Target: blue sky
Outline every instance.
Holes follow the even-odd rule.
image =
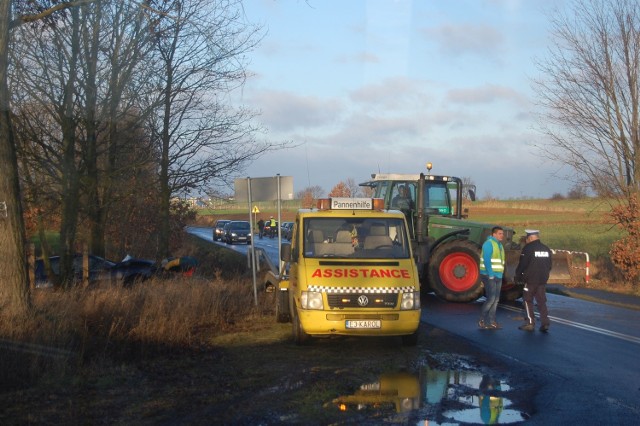
[[[534,63],[544,56],[550,43],[548,12],[566,2],[558,0],[252,0],[245,3],[245,11],[250,22],[263,25],[267,33],[261,44],[250,56],[249,70],[253,75],[242,90],[242,102],[261,112],[260,121],[268,130],[267,138],[273,141],[291,140],[297,147],[267,154],[250,165],[243,177],[293,176],[295,192],[309,186],[319,185],[328,192],[335,184],[350,178],[359,183],[367,180],[374,172],[415,173],[425,170],[426,161],[435,164],[431,173],[471,178],[477,186],[480,198],[490,196],[502,198],[548,197],[557,192],[565,194],[572,184],[564,180],[561,165],[547,160],[535,146],[545,141],[535,126],[535,96],[531,88],[531,80],[540,74]]]

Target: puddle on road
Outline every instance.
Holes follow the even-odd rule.
[[[460,424],[505,424],[521,422],[530,418],[527,414],[512,408],[512,401],[508,398],[512,387],[503,379],[478,371],[462,369],[450,370],[437,370],[424,366],[415,374],[400,372],[381,374],[376,382],[362,384],[353,394],[338,397],[328,404],[346,413],[357,413],[362,416],[379,419],[383,418],[388,423],[407,423],[419,425],[440,426]]]

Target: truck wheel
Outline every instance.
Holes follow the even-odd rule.
[[[467,240],[455,240],[443,244],[433,253],[429,262],[429,283],[431,288],[438,297],[451,302],[471,302],[476,300],[484,293],[480,278],[479,269],[479,249],[474,243]]]
[[[291,307],[291,308],[293,335],[294,342],[298,345],[303,345],[309,342],[310,336],[304,331],[302,327],[295,307]]]
[[[278,323],[283,323],[290,322],[290,315],[288,307],[289,307],[288,302],[288,292],[281,291],[276,288],[274,291],[277,292],[276,297],[276,319]]]

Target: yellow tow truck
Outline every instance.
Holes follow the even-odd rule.
[[[398,210],[384,210],[383,199],[359,198],[330,198],[318,200],[316,208],[299,210],[294,221],[291,242],[282,243],[281,256],[284,267],[279,275],[276,298],[276,315],[279,322],[291,321],[294,341],[302,345],[312,337],[322,337],[336,335],[365,336],[402,336],[404,345],[416,345],[421,312],[419,277],[413,256],[405,215]]]

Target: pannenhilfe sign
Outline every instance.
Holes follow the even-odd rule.
[[[351,198],[341,197],[339,198],[331,198],[331,208],[335,210],[373,210],[373,201],[369,198]]]

